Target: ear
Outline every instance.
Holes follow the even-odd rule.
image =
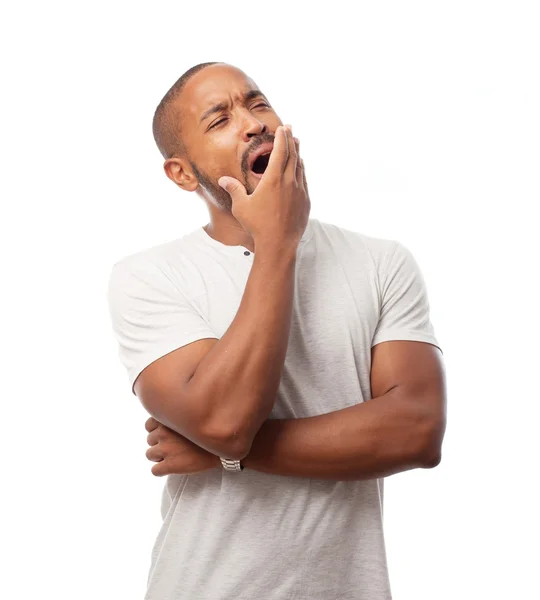
[[[181,188],[186,191],[194,191],[198,187],[199,183],[189,166],[189,163],[184,159],[176,157],[173,157],[166,160],[163,165],[164,170],[168,178],[175,183]]]

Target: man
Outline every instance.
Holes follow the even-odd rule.
[[[440,461],[446,421],[446,393],[442,358],[429,316],[429,304],[424,280],[412,253],[400,242],[372,237],[309,218],[310,203],[303,162],[291,126],[284,126],[265,95],[241,70],[225,63],[203,63],[187,71],[167,93],[155,111],[153,130],[167,176],[183,190],[196,192],[207,204],[211,222],[177,239],[123,258],[113,265],[108,292],[112,323],[132,389],[151,416],[146,423],[152,474],[167,477],[162,494],[162,524],[153,549],[145,600],[334,600],[386,600],[391,598],[383,532],[383,477],[410,469],[435,467]]]

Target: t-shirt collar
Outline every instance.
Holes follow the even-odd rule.
[[[202,226],[194,230],[193,234],[204,243],[230,255],[244,254],[246,252],[253,254],[249,249],[241,245],[227,245],[215,239],[208,234]],[[312,219],[310,218],[308,221],[305,231],[299,243],[299,250],[311,238],[313,231]]]

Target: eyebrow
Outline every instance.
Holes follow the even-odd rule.
[[[201,117],[199,123],[201,123],[207,118],[213,114],[220,112],[226,109],[228,105],[228,101],[223,101],[213,106],[204,112]],[[260,90],[256,89],[251,89],[243,94],[243,98],[244,102],[248,102],[248,101],[257,97],[263,97],[267,101],[266,97]]]

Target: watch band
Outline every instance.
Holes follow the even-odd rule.
[[[221,462],[225,470],[229,471],[238,472],[243,471],[244,467],[239,460],[228,459],[220,457]]]

